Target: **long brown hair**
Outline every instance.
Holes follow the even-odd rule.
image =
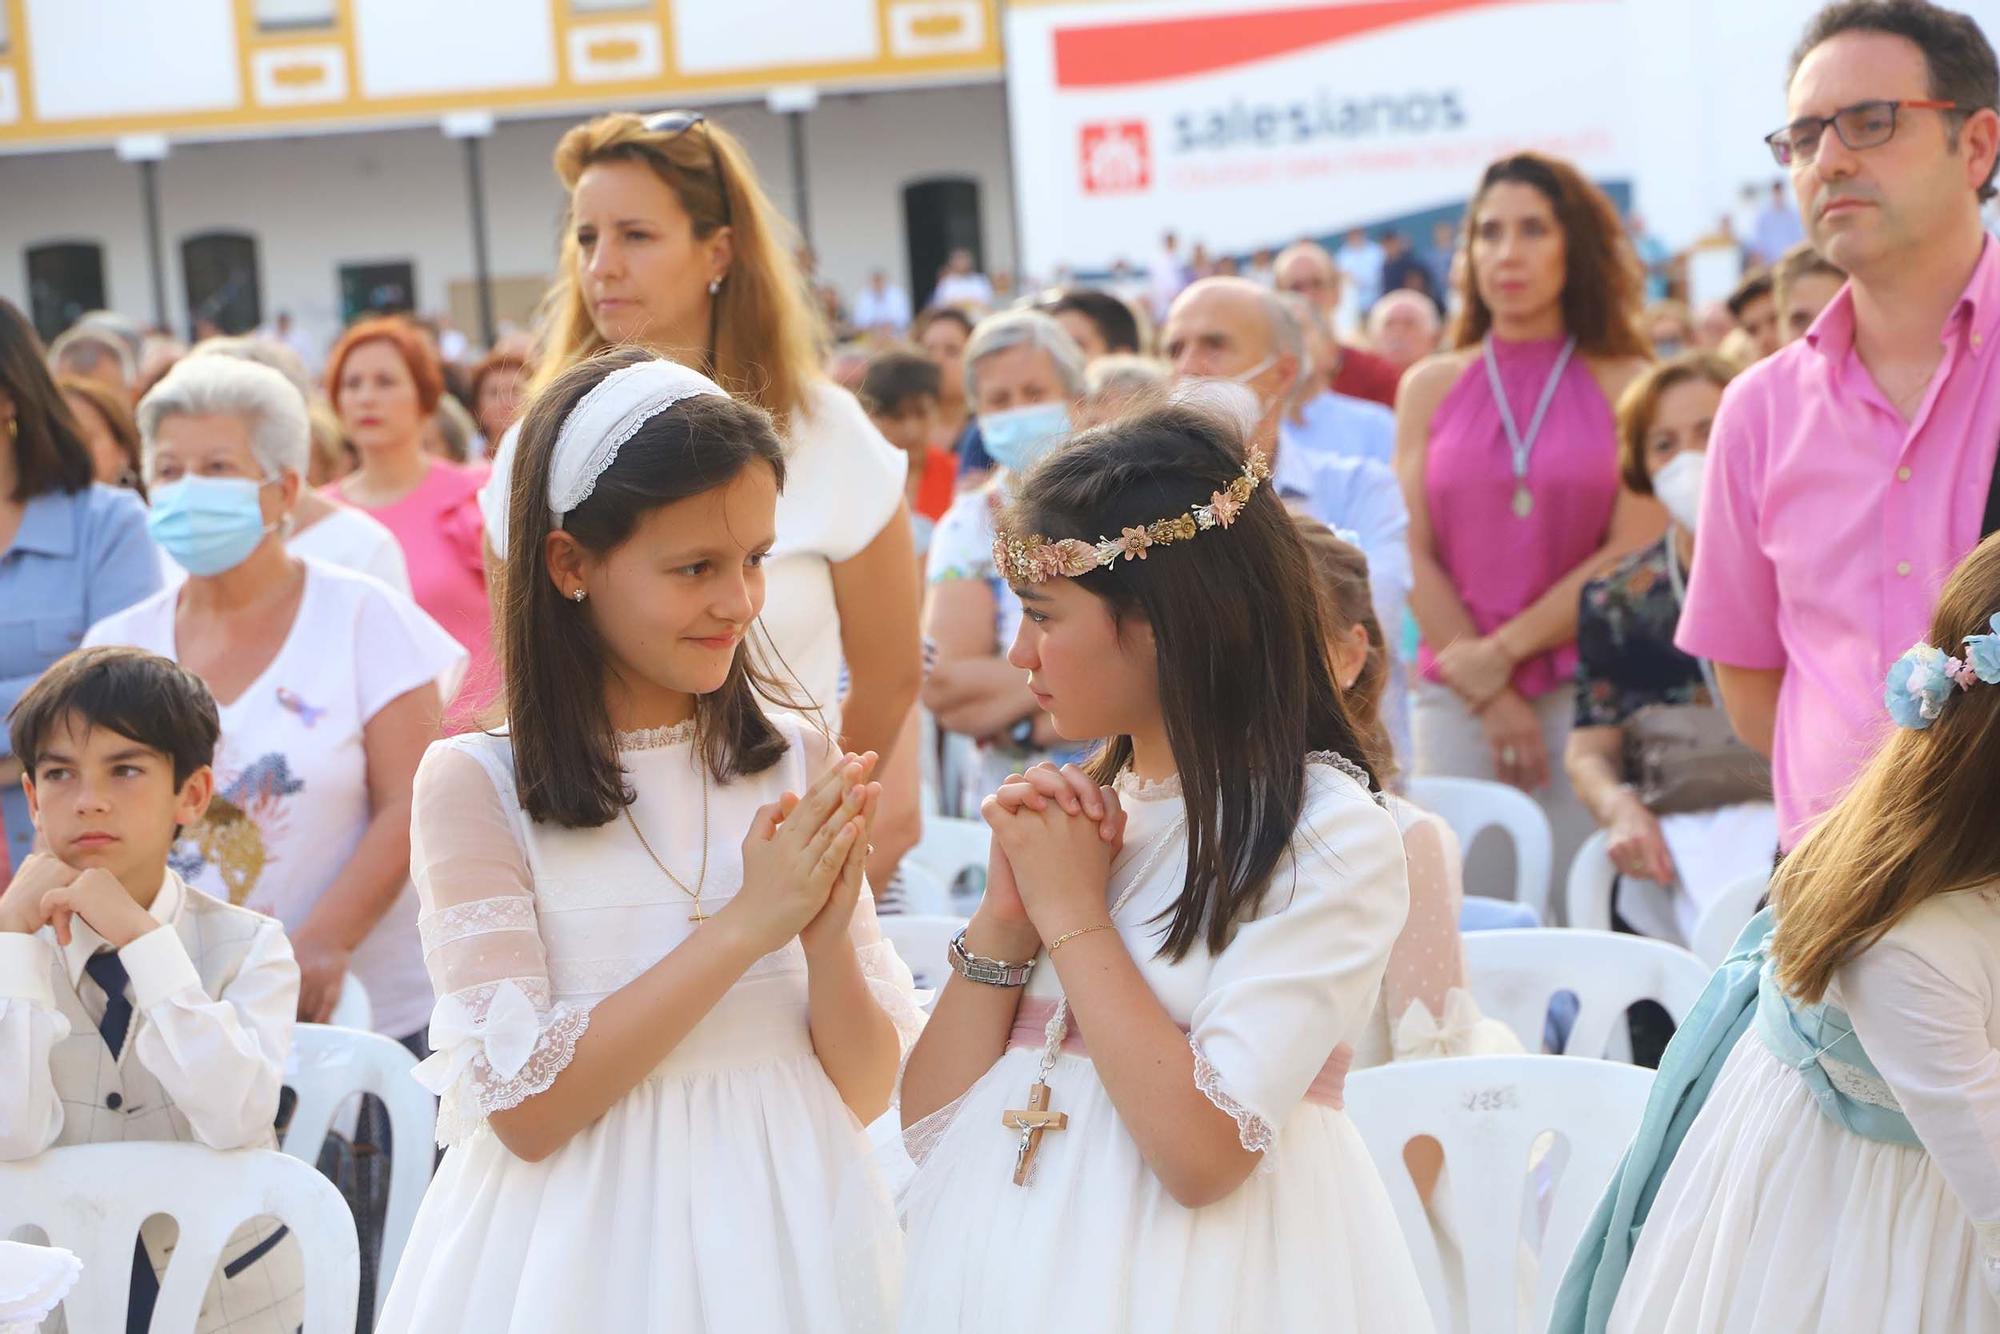
[[[1642,289],[1642,272],[1615,208],[1607,196],[1565,160],[1538,153],[1526,152],[1498,159],[1487,167],[1466,212],[1468,233],[1476,228],[1481,201],[1493,187],[1507,182],[1532,187],[1548,201],[1564,237],[1565,269],[1561,306],[1564,329],[1577,339],[1579,350],[1593,357],[1651,357],[1651,346],[1637,325]],[[1492,327],[1492,313],[1479,292],[1472,247],[1468,246],[1459,288],[1460,304],[1449,335],[1453,347],[1477,346]]]
[[[588,391],[617,369],[657,358],[641,348],[617,348],[569,368],[531,404],[522,426],[509,498],[507,576],[499,581],[498,636],[517,783],[523,808],[533,819],[574,828],[606,824],[634,799],[618,760],[616,737],[605,702],[607,667],[603,645],[580,607],[564,599],[545,572],[544,551],[554,525],[547,499],[555,444],[564,421]],[[767,465],[783,488],[784,454],[768,415],[754,406],[711,394],[684,399],[651,417],[624,443],[587,498],[565,516],[563,528],[586,550],[601,555],[624,543],[646,512],[727,484],[747,468]],[[718,783],[768,769],[786,751],[786,742],[762,710],[759,697],[785,704],[752,664],[746,637],[721,688],[695,700],[705,764]]]
[[[1389,679],[1388,645],[1374,605],[1367,555],[1359,548],[1339,537],[1330,527],[1310,517],[1294,516],[1314,574],[1327,634],[1339,637],[1350,627],[1361,626],[1366,634],[1367,652],[1353,686],[1343,692],[1343,701],[1360,740],[1368,747],[1374,771],[1386,782],[1394,782],[1397,765],[1392,742],[1381,714]]]
[[[14,425],[11,443],[0,431],[0,449],[11,445],[16,473],[13,501],[24,502],[54,490],[70,495],[91,485],[94,475],[93,462],[72,414],[46,366],[42,344],[24,315],[11,303],[0,298],[0,389],[14,406]]]
[[[1788,994],[1808,1003],[1820,1001],[1834,973],[1918,905],[1936,895],[1980,886],[2000,878],[2000,827],[1993,818],[1993,796],[2000,791],[2000,687],[1981,683],[1952,693],[1938,717],[1924,730],[1897,728],[1834,808],[1784,860],[1771,889],[1779,920],[1772,948],[1779,980]],[[1927,640],[1949,654],[1962,654],[1965,636],[1991,631],[1990,621],[2000,609],[2000,534],[1984,540],[1955,570],[1942,590]]]
[[[573,192],[586,168],[606,161],[634,162],[649,168],[666,184],[692,219],[695,238],[704,241],[727,224],[734,256],[715,298],[713,366],[696,366],[736,397],[757,404],[786,432],[794,414],[809,410],[809,393],[818,378],[823,331],[791,252],[792,232],[761,189],[748,155],[736,138],[707,118],[681,131],[649,130],[641,116],[614,112],[570,129],[558,144],[553,165],[566,191]],[[572,226],[565,220],[559,276],[543,301],[541,357],[530,388],[538,394],[579,361],[610,346],[595,326],[578,274],[580,251]]]
[[[1293,521],[1268,483],[1255,492],[1228,530],[1157,548],[1147,558],[1089,572],[1074,582],[1104,601],[1118,625],[1144,620],[1155,637],[1161,712],[1188,813],[1186,874],[1179,898],[1160,918],[1169,921],[1159,955],[1181,960],[1199,942],[1218,954],[1262,902],[1276,868],[1293,843],[1306,796],[1306,755],[1331,750],[1375,774],[1333,685],[1310,565]],[[1226,488],[1245,466],[1241,434],[1206,412],[1183,405],[1146,409],[1080,433],[1026,474],[1003,521],[1007,531],[1092,539],[1180,514]],[[1111,737],[1089,763],[1095,781],[1108,785],[1132,762],[1131,738]]]

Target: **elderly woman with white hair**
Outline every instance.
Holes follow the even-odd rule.
[[[191,885],[277,918],[289,934],[301,970],[300,1019],[325,1022],[350,970],[372,998],[376,1028],[419,1051],[432,1002],[408,882],[411,787],[420,756],[438,733],[441,699],[463,673],[466,652],[410,600],[376,580],[288,551],[285,543],[308,460],[308,420],[299,392],[272,368],[224,355],[185,359],[142,400],[137,411],[151,500],[148,529],[189,578],[94,625],[85,643],[132,645],[175,659],[210,686],[223,728],[215,763],[217,796],[202,822],[184,831],[172,863]]]
[[[1045,758],[1061,763],[1076,757],[1057,736],[1028,686],[1028,674],[1006,660],[1024,609],[993,563],[994,512],[1004,504],[1010,480],[1068,438],[1086,390],[1085,360],[1074,339],[1051,317],[1038,311],[1019,310],[988,316],[975,327],[964,353],[966,398],[997,468],[983,486],[959,495],[937,526],[929,549],[924,633],[936,644],[937,659],[922,696],[941,729],[976,739],[983,759],[966,792],[943,793],[946,802],[992,791],[1006,775]]]

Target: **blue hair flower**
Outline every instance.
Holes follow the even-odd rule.
[[[1920,642],[1907,651],[1891,666],[1885,683],[1884,700],[1886,708],[1898,726],[1918,730],[1926,729],[1939,716],[1956,683],[1948,673],[1947,655],[1935,646]]]
[[[1993,633],[1971,635],[1966,638],[1966,663],[1981,681],[1988,684],[2000,684],[2000,613],[1996,613],[1989,622]]]

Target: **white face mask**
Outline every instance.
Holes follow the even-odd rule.
[[[1690,533],[1695,532],[1702,494],[1706,452],[1694,450],[1683,450],[1659,469],[1651,479],[1653,491],[1675,522]]]

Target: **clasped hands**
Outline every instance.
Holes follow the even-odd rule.
[[[1437,653],[1435,661],[1443,680],[1479,719],[1490,750],[1493,771],[1498,779],[1528,792],[1546,786],[1550,777],[1549,759],[1539,717],[1533,705],[1510,685],[1516,663],[1497,633],[1481,637],[1455,640]]]
[[[1010,777],[982,803],[981,813],[994,834],[982,912],[1010,928],[1009,939],[1023,941],[1031,934],[1037,946],[1067,933],[1110,921],[1106,896],[1111,864],[1122,848],[1127,817],[1113,788],[1098,785],[1077,765],[1058,767],[1045,762]]]
[[[797,936],[811,961],[834,950],[852,951],[848,929],[859,899],[871,832],[879,803],[881,784],[869,780],[879,758],[873,753],[845,753],[801,796],[789,792],[758,810],[743,843],[743,887],[716,917],[738,924],[763,953],[770,953]]]

